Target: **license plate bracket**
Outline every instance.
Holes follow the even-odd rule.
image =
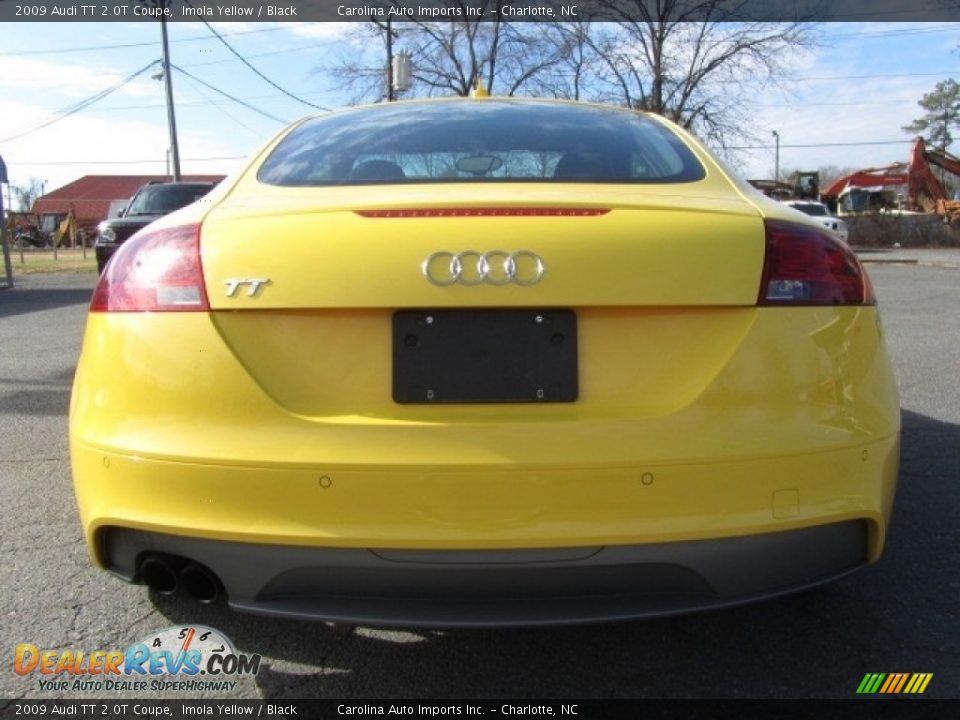
[[[400,310],[393,315],[393,400],[401,404],[475,403],[533,403],[574,402],[578,396],[577,320],[574,311],[559,309],[503,309],[477,310]]]

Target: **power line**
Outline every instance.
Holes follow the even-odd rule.
[[[10,51],[0,51],[0,56],[12,56],[59,54],[89,52],[107,50],[115,50],[154,46],[156,42],[137,42],[120,44],[85,46],[54,49],[25,49]],[[848,33],[830,34],[830,39],[854,39],[885,38],[902,36],[956,32],[956,28],[951,26],[941,26],[932,28],[883,30]],[[223,33],[223,37],[236,37],[254,34],[283,31],[297,26],[310,25],[310,23],[284,23],[279,26]],[[205,37],[173,39],[171,43],[191,43],[206,41]],[[333,39],[330,43],[339,42]],[[293,52],[288,50],[283,52]]]
[[[828,81],[863,80],[920,77],[954,76],[960,74],[960,70],[951,69],[938,71],[924,72],[890,73],[882,73],[854,75],[808,76],[797,77],[796,82],[806,83],[812,81]],[[717,80],[718,84],[742,85],[748,78],[729,79]]]
[[[73,105],[58,111],[59,115],[27,131],[5,138],[1,142],[8,142],[25,136],[49,126],[84,109],[107,96],[130,82],[159,63],[159,60],[155,60],[112,86],[93,95]]]
[[[336,44],[341,41],[333,40],[306,45],[260,53],[250,54],[249,59],[273,56],[284,54],[308,52],[308,51],[321,49],[327,46]],[[214,60],[185,64],[185,67],[194,67],[207,66],[235,62],[237,58],[226,58],[228,59]]]
[[[198,85],[194,79],[188,77],[187,80],[193,87],[194,91],[198,93],[206,101],[204,105],[214,107],[230,119],[254,135],[258,135],[258,133],[230,113],[217,101],[209,97]],[[180,102],[180,108],[184,104]]]
[[[146,163],[163,163],[163,160],[150,159],[146,160],[132,160],[110,161],[101,160],[81,161],[42,161],[14,160],[8,161],[19,165],[36,165],[40,166],[75,165],[87,164],[94,165],[112,165]],[[891,140],[889,141],[867,141],[797,144],[781,144],[780,148],[817,148],[886,145],[909,144],[914,140]],[[245,156],[220,156],[197,158],[186,158],[185,161],[198,162],[245,159]],[[740,146],[726,148],[730,150],[769,150],[771,146],[767,145],[757,145],[755,146]]]
[[[862,32],[830,34],[830,39],[871,39],[875,38],[879,39],[926,34],[936,34],[949,32],[956,33],[956,27],[952,25],[948,26],[941,26],[930,28],[908,28],[889,30],[867,31]]]
[[[134,160],[120,160],[116,161],[96,160],[54,161],[30,161],[10,160],[10,164],[25,165],[48,166],[83,165],[122,165],[152,163],[165,163],[166,161],[161,159],[151,158],[152,159]],[[196,158],[184,158],[184,162],[200,162],[234,160],[242,160],[249,156],[245,155],[239,156],[223,156]]]
[[[205,25],[212,34],[220,40],[223,45],[252,71],[262,79],[269,84],[291,98],[301,103],[316,109],[327,111],[329,108],[322,107],[298,97],[276,83],[261,72],[256,68],[230,45],[208,22],[204,21]],[[190,0],[184,0],[189,6],[194,7]]]
[[[155,45],[156,43],[139,42],[141,43],[133,43],[109,45],[43,50],[28,50],[6,51],[0,51],[0,56],[19,56],[32,55],[61,54],[103,50],[124,49],[151,46]]]
[[[779,109],[800,110],[813,107],[864,107],[873,106],[888,107],[893,103],[911,103],[915,101],[916,97],[906,98],[900,98],[892,97],[880,102],[806,102],[801,100],[776,103],[750,104],[750,108]],[[109,109],[122,109],[115,106]]]
[[[115,112],[135,110],[146,110],[166,107],[164,103],[151,103],[149,104],[127,105],[106,105],[99,109],[104,111]],[[238,99],[249,102],[279,99],[285,97],[278,93],[272,93],[253,96],[240,97]],[[178,111],[180,108],[201,107],[205,107],[210,100],[178,100],[176,104]],[[303,95],[322,95],[323,91],[304,91]],[[767,107],[785,107],[781,104],[766,106]]]
[[[73,53],[105,50],[126,49],[141,47],[154,47],[157,42],[140,42],[134,43],[79,47],[43,50],[30,50],[0,51],[0,56],[16,55],[16,56]],[[239,31],[230,33],[224,33],[224,37],[230,37],[285,30],[290,29],[291,25],[285,23],[281,26]],[[205,42],[209,39],[205,37],[198,37],[194,38],[183,38],[172,40],[171,43],[182,43]]]
[[[805,81],[810,80],[841,80],[864,79],[882,79],[891,78],[953,75],[960,74],[959,70],[942,70],[944,71],[928,72],[890,73],[838,76],[815,76],[800,78]]]
[[[910,98],[889,98],[882,102],[822,102],[788,101],[773,103],[752,104],[751,107],[757,108],[800,109],[811,107],[854,107],[875,106],[889,106],[891,102],[899,102],[912,103],[916,98]],[[865,76],[838,76],[814,78],[804,78],[809,79],[826,80],[830,79],[843,80],[857,78],[871,78],[875,79],[884,78],[909,77],[918,73],[903,73],[899,74],[880,74]],[[165,106],[161,104],[141,104],[134,106],[125,105],[107,106],[103,110],[117,111],[147,109]],[[263,94],[236,99],[247,101],[270,100],[282,97],[278,94]],[[204,101],[177,101],[177,107],[184,107],[205,105]],[[190,68],[232,61],[232,60],[207,63],[196,63],[184,64],[181,68]],[[303,90],[298,92],[302,95],[323,95],[322,91]],[[960,70],[937,73],[929,73],[930,75],[960,74]],[[264,53],[264,55],[284,53],[289,51],[278,51],[274,53]],[[919,73],[926,76],[928,73]]]
[[[904,7],[901,9],[868,11],[840,12],[831,14],[830,18],[830,22],[839,22],[850,23],[858,21],[869,22],[880,22],[875,20],[867,20],[867,18],[874,17],[879,17],[904,16],[909,17],[917,13],[917,9]],[[910,22],[908,20],[900,22]],[[950,11],[944,11],[946,14]]]
[[[839,147],[870,146],[892,145],[905,144],[911,144],[915,140],[891,140],[887,141],[865,141],[799,144],[780,144],[780,148],[816,148]],[[725,148],[729,150],[768,150],[773,146],[769,145],[756,145],[754,146],[739,146]]]
[[[30,129],[18,134],[0,140],[0,142],[7,142],[18,139],[49,126],[86,108],[103,99],[160,63],[159,59],[155,60],[112,86],[72,105],[56,111],[57,116]],[[250,110],[276,122],[286,125],[289,121],[278,117],[260,109],[204,81],[180,67],[171,63],[172,67],[190,79],[231,100]],[[244,125],[239,121],[233,118],[239,124]],[[222,108],[217,108],[224,112]]]
[[[289,124],[289,121],[279,118],[219,89],[204,81],[175,64],[171,63],[171,66],[179,72],[215,92],[243,106],[250,110],[282,124]]]

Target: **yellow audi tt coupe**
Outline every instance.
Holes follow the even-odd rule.
[[[150,225],[118,249],[94,291],[70,408],[72,466],[80,515],[92,561],[125,580],[269,615],[400,626],[515,625],[617,620],[724,606],[814,586],[879,559],[887,533],[900,460],[898,399],[871,283],[853,252],[814,221],[751,190],[686,132],[655,116],[605,106],[534,100],[477,98],[401,102],[347,109],[303,120],[282,133],[205,199]]]

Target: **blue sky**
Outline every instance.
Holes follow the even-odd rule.
[[[48,191],[86,174],[164,173],[168,138],[162,81],[152,79],[157,67],[84,110],[37,131],[13,138],[46,122],[59,111],[109,87],[161,56],[159,26],[152,22],[133,23],[0,23],[0,149],[13,184],[36,178],[45,181]],[[943,79],[960,76],[960,23],[833,23],[818,26],[819,48],[790,59],[798,78],[787,93],[758,85],[752,131],[770,145],[741,153],[738,168],[748,177],[772,177],[774,161],[772,129],[780,133],[782,168],[814,169],[825,164],[856,168],[889,164],[907,158],[909,138],[900,128],[921,114],[916,101]],[[337,78],[322,69],[340,55],[362,52],[343,39],[348,23],[225,23],[213,25],[232,46],[272,81],[307,101],[325,107],[340,107],[350,99],[337,88]],[[227,173],[285,125],[225,98],[199,82],[174,73],[174,83],[183,173]],[[202,23],[169,23],[172,61],[197,78],[287,123],[316,110],[283,95],[236,59]],[[897,144],[828,146],[834,143],[901,143]]]

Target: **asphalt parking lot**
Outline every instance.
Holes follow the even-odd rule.
[[[70,482],[66,415],[87,303],[95,278],[90,275],[37,275],[19,278],[13,290],[0,291],[0,507],[4,531],[0,537],[0,628],[6,660],[0,667],[0,689],[4,698],[83,697],[78,691],[42,691],[35,676],[19,677],[11,669],[15,644],[30,642],[42,648],[120,649],[172,625],[205,624],[223,631],[242,652],[262,654],[260,674],[239,682],[231,691],[207,695],[219,698],[431,698],[852,697],[865,672],[932,672],[926,697],[960,697],[960,419],[960,254],[872,258],[899,261],[868,265],[883,308],[884,323],[900,386],[904,426],[903,463],[893,525],[886,554],[879,563],[821,589],[757,605],[661,620],[600,626],[528,630],[391,631],[260,618],[150,595],[143,587],[128,586],[89,566],[82,541]],[[115,697],[201,697],[190,693],[120,693]]]

